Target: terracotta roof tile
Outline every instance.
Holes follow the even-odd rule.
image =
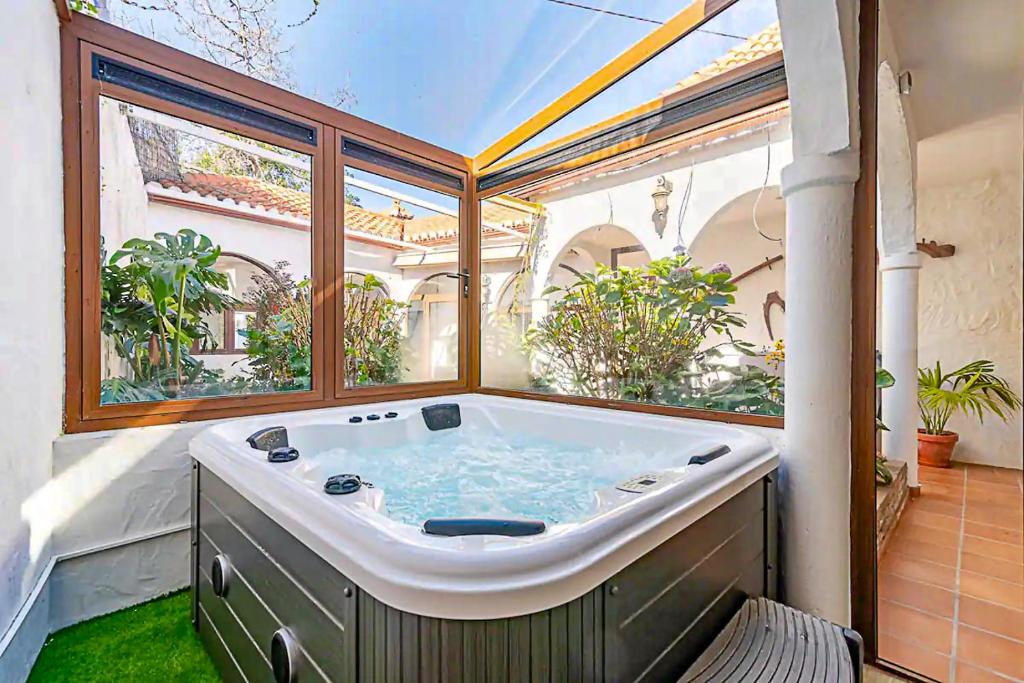
[[[310,219],[311,201],[309,193],[284,187],[255,178],[204,173],[185,173],[182,180],[162,179],[157,181],[163,188],[177,188],[186,193],[195,192],[201,196],[247,204],[306,220]],[[439,214],[418,218],[403,219],[392,215],[374,212],[351,204],[345,204],[345,225],[350,229],[396,240],[424,244],[441,244],[454,241],[458,236],[458,222],[455,217]],[[525,233],[529,231],[531,213],[524,210],[489,202],[484,205],[484,221],[490,224],[499,224]],[[500,233],[485,230],[485,236]]]
[[[689,76],[679,82],[664,94],[680,91],[733,69],[782,50],[782,42],[780,24],[775,22],[758,33],[752,36],[706,66],[699,69]]]
[[[203,197],[213,197],[220,200],[232,200],[238,203],[247,203],[255,207],[261,207],[269,211],[274,211],[309,220],[310,216],[310,194],[246,176],[236,176],[205,173],[184,173],[182,180],[170,179],[161,179],[157,181],[165,188],[176,187],[185,192],[196,192]]]

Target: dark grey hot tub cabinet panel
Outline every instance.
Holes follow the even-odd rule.
[[[337,571],[209,471],[196,466],[193,490],[193,599],[195,627],[226,681],[272,681],[270,645],[275,632],[285,627],[299,646],[295,681],[423,682],[676,681],[731,619],[748,596],[774,596],[774,475],[754,484],[591,591],[556,608],[514,618],[474,621],[423,617],[386,606]],[[211,571],[216,556],[230,565],[222,596],[214,593]]]

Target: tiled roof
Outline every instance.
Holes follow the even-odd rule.
[[[157,182],[164,188],[176,188],[185,193],[194,192],[203,197],[211,197],[221,201],[231,201],[237,204],[247,203],[251,206],[309,221],[311,213],[311,201],[308,193],[281,186],[255,178],[204,173],[185,173],[182,179],[162,179]],[[422,244],[441,244],[454,241],[458,235],[458,222],[455,217],[439,214],[418,218],[403,218],[376,212],[350,204],[345,204],[345,222],[349,229],[396,240]],[[530,211],[490,202],[486,202],[483,211],[484,223],[498,224],[525,232],[529,232]]]
[[[247,203],[254,207],[261,207],[268,211],[275,211],[303,219],[309,220],[311,213],[310,197],[307,193],[246,176],[236,176],[205,173],[184,173],[182,179],[159,179],[159,184],[166,188],[176,187],[184,192],[195,192],[204,197],[213,197],[219,200],[231,200],[237,203]]]
[[[752,62],[782,50],[782,42],[780,24],[775,22],[760,32],[748,38],[744,42],[730,50],[724,55],[680,81],[665,94],[679,91],[697,84],[738,67]]]

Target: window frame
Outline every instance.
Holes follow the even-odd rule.
[[[670,131],[662,131],[643,140],[634,140],[611,149],[603,149],[512,181],[498,184],[484,190],[479,188],[478,181],[486,176],[482,173],[474,178],[474,235],[477,246],[474,261],[477,273],[481,272],[482,244],[482,202],[496,196],[530,188],[547,181],[576,173],[586,172],[589,168],[643,153],[646,148],[669,143],[677,137],[739,117],[787,100],[789,90],[784,86],[729,102],[716,110],[673,126]],[[713,410],[611,399],[545,393],[522,389],[510,389],[488,386],[481,384],[480,345],[483,337],[478,299],[474,309],[476,313],[473,341],[476,359],[473,391],[481,394],[601,408],[780,429],[784,427],[784,416],[776,416]],[[727,85],[730,80],[746,77],[752,70],[782,64],[782,56],[774,55],[719,76],[699,86],[699,92]]]
[[[392,130],[249,77],[77,12],[72,21],[61,22],[61,41],[65,208],[65,340],[66,344],[65,429],[70,433],[204,420],[471,392],[777,428],[782,426],[784,418],[509,390],[480,386],[481,299],[480,200],[602,161],[613,155],[603,152],[573,164],[479,191],[475,160]],[[99,406],[98,197],[98,158],[88,156],[86,148],[98,150],[96,133],[99,94],[304,152],[295,141],[93,79],[90,60],[93,52],[295,121],[316,127],[318,133],[314,156],[312,252],[314,333],[312,391],[135,403]],[[344,386],[343,351],[336,342],[343,310],[344,246],[343,203],[345,165],[457,197],[460,202],[459,270],[469,271],[469,295],[459,308],[459,372],[457,380],[349,388]],[[464,186],[461,192],[341,154],[341,141],[346,138],[365,143],[410,161],[462,177]],[[711,112],[672,131],[692,130],[765,105],[764,93],[760,99],[730,103],[727,111]],[[783,88],[767,97],[779,101],[787,96]],[[630,151],[642,146],[638,141],[627,146]]]
[[[341,274],[341,290],[346,276],[345,249],[345,178],[344,169],[348,167],[388,179],[453,197],[459,200],[458,272],[469,271],[470,297],[461,297],[458,312],[459,329],[458,374],[455,380],[412,382],[384,385],[353,387],[347,386],[344,373],[344,344],[335,344],[335,398],[367,398],[403,396],[408,392],[428,388],[444,393],[456,393],[469,391],[471,386],[469,353],[471,329],[469,312],[474,290],[478,287],[476,272],[470,264],[470,225],[468,213],[469,189],[473,180],[468,172],[444,166],[431,159],[408,153],[377,140],[367,139],[360,135],[338,134],[334,147],[337,152],[335,174],[337,184],[335,192],[335,211],[340,229],[334,232],[339,237],[335,252],[335,272]],[[454,194],[451,188],[361,159],[356,159],[342,153],[342,137],[377,148],[381,151],[420,165],[424,165],[440,172],[456,175],[462,179],[464,191]],[[344,298],[338,295],[335,299],[335,334],[344,328]]]
[[[460,258],[465,264],[468,245],[467,215],[470,161],[465,157],[361,119],[90,17],[75,13],[73,21],[61,22],[62,113],[65,203],[65,432],[82,432],[184,422],[344,405],[388,398],[409,398],[465,392],[468,387],[468,323],[460,317],[460,376],[457,382],[425,383],[336,391],[336,355],[328,350],[335,345],[335,319],[343,290],[334,286],[338,248],[344,244],[341,219],[336,213],[336,170],[341,164],[338,144],[343,137],[360,139],[401,156],[462,176],[466,190],[460,200]],[[101,347],[99,287],[99,98],[103,96],[311,155],[313,168],[310,246],[313,291],[312,387],[309,391],[184,399],[108,405],[100,405]],[[316,129],[315,146],[94,78],[91,67],[95,54]]]

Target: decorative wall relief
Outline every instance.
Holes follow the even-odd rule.
[[[923,239],[917,243],[917,250],[924,253],[933,258],[945,258],[953,256],[956,250],[955,245],[949,244],[939,244],[934,240],[926,241]]]
[[[775,340],[774,334],[772,329],[770,313],[773,307],[779,306],[784,313],[786,309],[786,303],[777,290],[768,293],[763,304],[763,311],[764,319],[770,340]]]

